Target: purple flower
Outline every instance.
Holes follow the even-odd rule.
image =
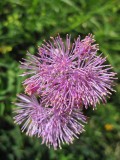
[[[42,137],[42,143],[45,143],[49,148],[51,144],[54,148],[54,149],[61,148],[61,143],[68,143],[66,144],[72,143],[75,137],[78,138],[78,136],[77,135],[84,131],[84,127],[82,123],[86,123],[86,117],[77,109],[78,110],[73,110],[71,113],[62,111],[64,112],[59,113],[57,109],[55,110],[52,109],[54,108],[46,108],[41,105],[38,101],[35,96],[28,96],[24,95],[20,94],[22,95],[18,95],[18,102],[15,104],[19,107],[14,110],[15,113],[14,122],[22,126],[21,130],[26,132],[27,135],[32,136]]]
[[[26,95],[18,95],[18,102],[15,104],[19,107],[15,109],[14,122],[22,126],[21,130],[26,132],[27,135],[41,137],[42,139],[42,143],[44,143],[49,147],[52,145],[54,149],[61,148],[61,143],[72,143],[75,137],[77,138],[80,133],[84,131],[84,127],[83,124],[86,123],[86,118],[81,112],[84,106],[86,109],[91,105],[94,109],[97,103],[106,102],[106,98],[110,96],[112,91],[114,91],[112,88],[116,73],[111,71],[112,67],[104,62],[107,60],[101,56],[103,55],[97,55],[98,45],[94,43],[95,41],[91,33],[82,40],[81,41],[80,36],[75,40],[73,44],[70,43],[70,36],[66,35],[66,39],[65,43],[59,35],[55,38],[52,38],[52,41],[46,42],[38,49],[38,53],[36,56],[28,53],[28,59],[24,59],[24,62],[21,62],[21,68],[26,70],[21,76],[30,76],[23,83],[25,90]]]
[[[42,97],[42,101],[47,105],[53,106],[54,108],[59,107],[63,107],[70,110],[75,107],[79,108],[84,105],[86,109],[89,105],[95,107],[97,103],[100,103],[100,101],[105,102],[107,97],[111,94],[114,77],[116,73],[110,71],[112,67],[105,64],[106,58],[102,58],[102,55],[97,56],[98,45],[92,43],[95,41],[91,33],[82,40],[81,41],[79,36],[71,46],[70,41],[70,36],[66,35],[66,42],[64,43],[60,36],[56,37],[57,38],[52,38],[52,42],[45,42],[39,49],[38,55],[35,56],[28,54],[28,58],[25,62],[21,62],[21,68],[28,70],[22,76],[31,74],[31,77],[26,79],[23,83],[25,87],[25,92],[30,95],[35,93]]]

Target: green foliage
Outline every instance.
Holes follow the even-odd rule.
[[[107,105],[98,106],[98,109],[93,112],[90,108],[89,111],[84,111],[88,117],[88,123],[86,126],[86,132],[80,135],[80,139],[75,141],[71,146],[64,145],[62,150],[55,151],[52,149],[47,149],[46,146],[40,144],[42,140],[35,138],[30,138],[21,133],[19,127],[14,125],[12,117],[12,110],[15,106],[11,103],[16,100],[16,94],[22,92],[23,88],[21,83],[23,79],[20,76],[19,62],[25,55],[27,50],[34,54],[37,50],[37,46],[41,45],[43,39],[47,39],[51,36],[55,36],[59,33],[65,38],[66,33],[71,34],[73,40],[79,33],[83,38],[87,33],[92,33],[94,34],[98,44],[100,44],[100,51],[108,58],[108,62],[114,67],[114,71],[118,72],[118,76],[120,79],[120,44],[119,46],[120,40],[120,15],[119,17],[120,9],[120,5],[119,0],[110,0],[106,1],[102,0],[62,0],[20,0],[5,0],[0,2],[0,159],[9,160],[49,160],[91,160],[119,160],[120,154],[120,84],[120,80],[116,81],[117,85],[116,86],[117,93],[113,94]]]

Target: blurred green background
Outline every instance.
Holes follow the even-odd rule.
[[[19,61],[26,56],[26,52],[27,50],[33,54],[37,52],[37,46],[41,45],[43,39],[47,39],[51,36],[56,36],[59,32],[64,39],[67,33],[72,34],[72,41],[79,34],[83,37],[89,33],[93,33],[97,42],[100,46],[100,52],[104,52],[104,56],[107,56],[108,61],[114,68],[113,70],[118,73],[118,77],[120,78],[120,9],[120,0],[42,0],[0,0],[0,160],[120,160],[120,80],[116,80],[116,86],[115,88],[117,92],[113,94],[106,105],[97,106],[98,109],[93,112],[91,108],[84,113],[89,117],[88,122],[85,128],[86,132],[80,135],[79,140],[75,140],[73,144],[68,146],[64,145],[62,150],[55,151],[52,149],[48,149],[45,145],[41,145],[41,140],[36,138],[30,138],[21,133],[20,128],[13,123],[12,114],[12,110],[15,106],[11,102],[15,101],[17,93],[24,92],[21,83],[23,79],[18,76],[21,72],[19,68]]]

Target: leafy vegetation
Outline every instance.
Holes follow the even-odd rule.
[[[71,146],[64,145],[62,150],[53,151],[53,149],[49,149],[45,146],[40,144],[42,140],[25,136],[25,134],[20,131],[19,127],[14,125],[12,117],[12,110],[15,106],[11,102],[15,101],[16,97],[16,94],[22,92],[22,84],[21,86],[22,78],[18,76],[20,75],[19,62],[21,58],[26,56],[26,50],[33,54],[37,51],[37,46],[41,45],[43,39],[47,39],[51,36],[54,36],[60,33],[64,39],[67,33],[72,34],[72,40],[79,34],[83,37],[89,33],[93,33],[97,42],[100,46],[100,52],[103,52],[104,56],[107,56],[108,62],[114,67],[113,70],[118,73],[118,77],[120,78],[120,35],[120,5],[119,0],[106,0],[108,1],[100,0],[59,0],[31,0],[33,1],[25,0],[5,0],[0,2],[0,158],[6,160],[47,160],[74,160],[72,159],[81,160],[119,160],[120,154],[120,85],[120,81],[116,79],[116,91],[108,101],[106,105],[97,106],[98,109],[93,112],[89,108],[89,111],[84,111],[88,117],[88,123],[86,126],[86,132],[80,135],[80,139],[75,141]]]

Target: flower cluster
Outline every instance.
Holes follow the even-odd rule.
[[[97,56],[97,52],[99,49],[98,45],[94,43],[95,41],[93,36],[90,34],[81,41],[80,36],[75,40],[73,44],[70,43],[71,37],[67,35],[65,43],[59,35],[55,38],[51,37],[51,41],[45,42],[42,46],[38,48],[38,54],[36,55],[27,54],[28,58],[21,62],[21,68],[26,71],[21,76],[25,76],[29,75],[23,83],[25,90],[25,94],[18,95],[18,102],[15,104],[19,107],[15,109],[14,122],[22,126],[21,130],[26,132],[27,135],[41,137],[43,143],[50,147],[52,145],[54,149],[61,148],[61,143],[72,143],[75,137],[77,138],[80,133],[84,131],[84,125],[86,122],[86,118],[81,111],[84,107],[86,108],[91,107],[95,108],[97,103],[106,102],[106,98],[110,96],[112,89],[114,78],[115,80],[115,73],[111,71],[112,66],[105,64],[106,58],[102,58],[102,54]]]

